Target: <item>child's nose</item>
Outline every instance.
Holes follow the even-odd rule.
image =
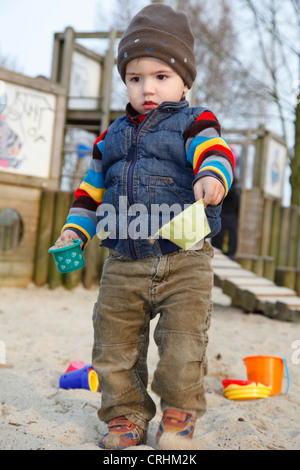
[[[153,94],[154,92],[154,84],[152,79],[150,78],[146,78],[148,79],[144,79],[143,94],[146,95]]]

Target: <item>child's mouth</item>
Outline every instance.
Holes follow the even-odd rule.
[[[155,102],[149,101],[145,101],[143,104],[144,109],[146,110],[150,110],[156,108],[157,104]]]

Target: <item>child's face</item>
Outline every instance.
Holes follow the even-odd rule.
[[[127,64],[125,77],[128,95],[131,104],[136,111],[140,114],[146,114],[164,102],[167,101],[177,102],[182,100],[184,94],[188,91],[188,87],[184,83],[181,77],[165,62],[154,58],[139,58],[131,61]]]

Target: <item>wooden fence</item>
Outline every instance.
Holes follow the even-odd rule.
[[[96,236],[84,250],[85,266],[83,269],[69,273],[61,274],[57,269],[53,256],[48,253],[49,247],[53,245],[59,236],[66,219],[68,212],[73,200],[73,192],[51,191],[44,190],[41,195],[40,214],[36,250],[33,282],[40,287],[48,283],[50,290],[62,286],[71,289],[82,283],[87,289],[95,285],[99,285],[104,261],[107,255],[107,250],[99,246],[99,241]]]
[[[244,218],[244,225],[240,231],[240,236],[246,238],[247,223],[248,225],[248,234],[251,238],[253,244],[240,242],[242,248],[237,254],[236,259],[243,267],[274,281],[277,285],[288,287],[295,290],[300,296],[300,207],[296,206],[282,207],[281,201],[265,196],[259,202],[259,198],[256,199],[254,211]],[[253,193],[249,193],[249,197],[253,198]],[[247,245],[249,249],[247,252]]]

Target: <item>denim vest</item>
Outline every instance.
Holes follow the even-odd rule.
[[[190,108],[187,101],[165,102],[149,113],[141,124],[136,124],[125,116],[120,117],[109,128],[105,137],[102,158],[102,169],[106,189],[100,209],[99,222],[111,234],[101,244],[106,247],[113,248],[124,255],[136,259],[158,256],[178,250],[178,246],[166,239],[157,239],[151,244],[148,239],[164,223],[195,201],[192,184],[194,179],[193,168],[187,160],[183,133],[206,108]],[[221,206],[207,206],[206,213],[211,231],[210,237],[216,235],[220,229],[220,216]],[[163,219],[162,203],[169,219]],[[151,219],[155,207],[156,217]],[[172,205],[175,212],[168,210]]]

